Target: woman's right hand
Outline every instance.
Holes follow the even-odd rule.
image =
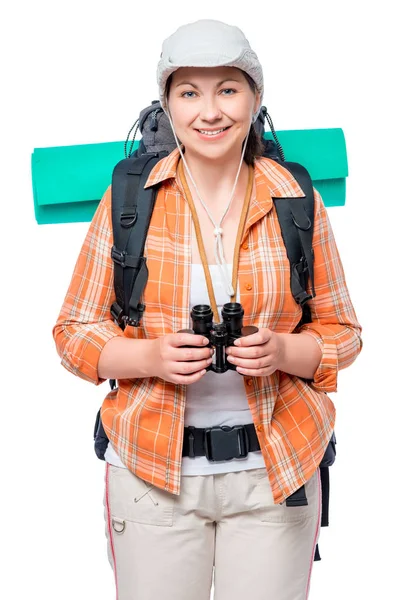
[[[189,385],[198,381],[205,375],[207,367],[211,364],[213,351],[209,348],[205,347],[209,342],[205,336],[188,333],[172,333],[153,340],[152,358],[153,358],[151,370],[153,376],[159,377],[170,383]]]

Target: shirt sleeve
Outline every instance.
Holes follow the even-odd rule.
[[[59,315],[53,330],[53,336],[62,365],[74,374],[97,385],[105,380],[98,377],[98,363],[101,352],[105,345],[111,338],[124,335],[122,331],[111,318],[110,307],[115,300],[114,283],[114,269],[111,254],[112,243],[111,206],[111,185],[106,191],[99,204],[89,228],[76,263],[70,284]]]
[[[316,390],[326,392],[337,392],[337,379],[338,371],[347,367],[352,364],[362,349],[361,328],[356,316],[347,287],[343,268],[326,209],[319,193],[314,188],[315,200],[315,216],[313,242],[314,258],[314,280],[316,296],[309,302],[312,322],[303,325],[295,331],[306,333],[314,337],[322,350],[322,357],[319,365],[310,384]]]

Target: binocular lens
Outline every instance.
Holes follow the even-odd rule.
[[[207,335],[212,327],[213,315],[211,307],[207,305],[197,305],[192,308],[191,315],[192,320],[193,324],[193,328],[196,334],[200,334]]]
[[[231,333],[235,333],[240,336],[240,331],[243,325],[243,319],[244,311],[240,303],[234,302],[236,303],[228,303],[224,304],[221,314],[224,322]]]
[[[235,303],[228,303],[224,304],[222,311],[222,315],[225,317],[230,318],[234,317],[243,316],[244,315],[244,311],[241,304],[237,302],[233,302]]]
[[[212,320],[213,316],[212,310],[210,306],[208,305],[197,305],[192,308],[192,318],[202,318],[207,320],[210,319]]]

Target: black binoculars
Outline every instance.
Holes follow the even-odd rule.
[[[209,343],[208,347],[215,350],[212,364],[205,370],[217,373],[224,373],[228,370],[236,370],[236,366],[227,361],[226,348],[233,345],[235,340],[252,334],[257,332],[258,328],[254,326],[247,326],[243,327],[243,319],[244,311],[240,303],[225,303],[221,311],[222,323],[214,323],[212,310],[210,306],[206,305],[197,305],[192,308],[191,315],[193,329],[188,329],[180,330],[179,333],[189,333],[202,335],[208,339]]]

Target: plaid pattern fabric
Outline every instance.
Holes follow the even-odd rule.
[[[296,328],[301,316],[301,308],[295,303],[290,290],[290,269],[272,197],[301,197],[305,195],[289,172],[272,160],[261,158],[256,161],[254,187],[239,256],[238,288],[245,313],[244,324],[270,328],[277,332],[287,333],[305,331],[319,342],[323,353],[313,381],[308,383],[297,377],[277,371],[270,377],[244,377],[243,382],[276,502],[282,502],[312,476],[319,464],[334,428],[335,408],[327,393],[336,391],[338,371],[350,365],[361,350],[360,328],[348,292],[341,262],[324,205],[316,189],[314,241],[316,296],[311,302],[312,323]],[[159,184],[159,189],[145,247],[149,277],[143,300],[146,306],[141,326],[121,331],[110,316],[110,308],[115,298],[113,283],[111,204],[111,187],[105,192],[87,233],[53,334],[63,366],[76,375],[95,384],[101,383],[97,369],[100,354],[107,341],[114,336],[152,339],[190,326],[189,301],[191,268],[191,215],[177,175],[178,149],[154,166],[145,187]],[[154,378],[121,380],[117,389],[109,392],[102,405],[101,414],[104,427],[123,463],[134,473],[146,481],[174,494],[179,494],[186,387]]]

